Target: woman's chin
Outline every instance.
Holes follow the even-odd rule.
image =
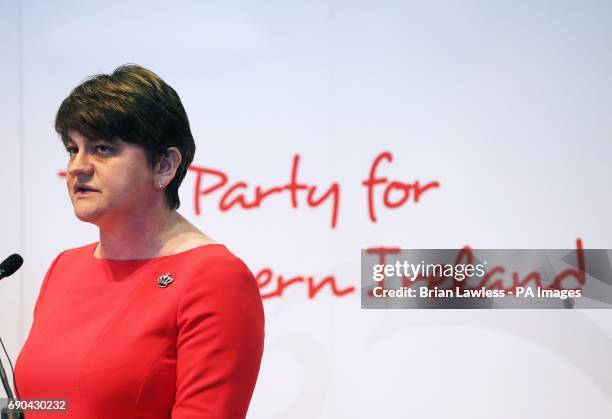
[[[95,221],[99,219],[99,211],[98,211],[94,209],[80,208],[76,206],[74,208],[74,213],[77,218],[81,221],[95,223]]]

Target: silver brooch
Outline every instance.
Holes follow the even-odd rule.
[[[173,279],[170,273],[166,273],[166,274],[159,276],[157,282],[159,287],[162,288],[166,288],[169,284],[173,282]]]

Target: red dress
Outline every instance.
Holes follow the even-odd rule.
[[[176,254],[150,259],[120,261],[94,258],[93,253],[97,242],[83,247],[65,251],[54,260],[45,277],[36,303],[31,331],[16,363],[15,376],[20,399],[65,399],[68,403],[68,412],[26,412],[26,419],[77,418],[224,419],[245,417],[256,381],[263,349],[264,317],[261,299],[254,277],[245,264],[221,244],[205,245]]]

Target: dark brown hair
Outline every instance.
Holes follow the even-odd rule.
[[[180,205],[178,189],[195,154],[195,145],[186,113],[177,92],[153,72],[140,66],[131,64],[118,67],[111,75],[103,74],[92,76],[75,88],[61,104],[56,116],[55,129],[65,142],[69,141],[68,131],[72,129],[91,139],[119,140],[139,145],[144,149],[151,167],[156,165],[168,147],[177,147],[181,154],[182,159],[174,177],[165,190],[165,196],[170,209],[177,209]]]

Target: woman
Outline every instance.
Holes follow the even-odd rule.
[[[62,252],[49,267],[37,299],[31,331],[16,363],[16,387],[21,399],[61,399],[67,401],[67,411],[44,412],[28,411],[25,418],[160,418],[189,419],[245,417],[258,373],[263,349],[264,321],[261,299],[253,275],[246,266],[223,245],[215,242],[175,211],[179,206],[178,189],[196,150],[186,114],[177,93],[153,72],[135,65],[121,66],[110,75],[96,75],[75,88],[59,107],[55,125],[68,151],[67,186],[76,217],[99,226],[99,242]]]

